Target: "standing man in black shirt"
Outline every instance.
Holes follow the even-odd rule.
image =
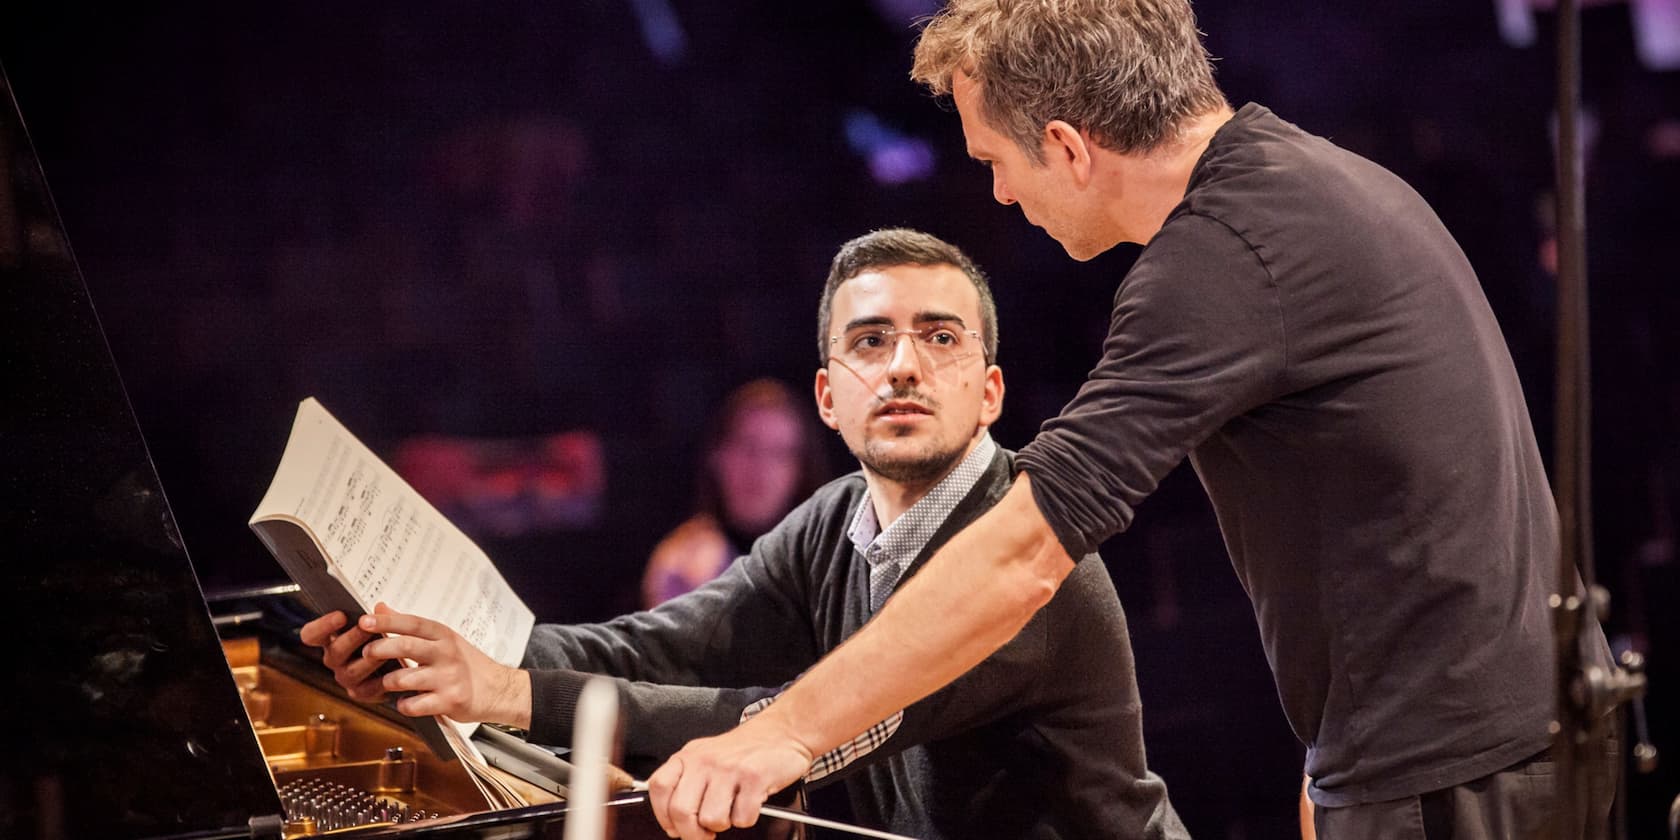
[[[954,0],[922,33],[912,76],[955,101],[971,156],[991,169],[997,201],[1015,205],[1081,261],[1128,241],[1147,245],[1118,288],[1104,353],[1076,397],[1019,455],[1020,478],[1003,502],[945,545],[874,621],[800,680],[771,710],[726,735],[693,742],[651,778],[656,812],[667,829],[690,839],[752,821],[765,794],[793,780],[813,756],[957,676],[1014,635],[1087,551],[1129,525],[1134,510],[1172,466],[1189,456],[1213,503],[1235,568],[1251,597],[1285,712],[1307,751],[1306,769],[1320,837],[1542,837],[1551,823],[1552,788],[1545,755],[1554,696],[1548,594],[1559,552],[1555,509],[1513,365],[1470,264],[1424,200],[1392,174],[1251,104],[1233,111],[1217,88],[1187,0]],[[1607,658],[1600,630],[1591,626],[1592,643]]]

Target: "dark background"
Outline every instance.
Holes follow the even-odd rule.
[[[1070,397],[1097,354],[1114,288],[1136,251],[1126,246],[1083,265],[990,196],[989,176],[965,159],[957,117],[906,79],[919,0],[329,4],[132,4],[114,11],[73,4],[4,16],[0,50],[186,543],[208,588],[281,575],[243,524],[265,488],[298,400],[314,394],[379,452],[426,433],[491,438],[583,430],[601,441],[607,482],[600,514],[555,531],[477,535],[545,621],[594,620],[629,608],[647,550],[689,511],[695,447],[706,417],[733,385],[766,374],[809,388],[815,303],[828,259],[840,242],[877,226],[918,226],[963,246],[994,277],[1009,393],[998,442],[1017,448]],[[1400,173],[1431,201],[1477,266],[1522,375],[1543,449],[1551,449],[1554,292],[1547,267],[1553,83],[1548,13],[1524,14],[1537,39],[1527,47],[1502,36],[1494,2],[1351,4],[1299,0],[1202,0],[1197,12],[1232,104],[1253,100]],[[1595,544],[1600,573],[1614,594],[1613,636],[1650,653],[1656,735],[1680,763],[1672,716],[1680,409],[1676,211],[1680,185],[1680,72],[1641,62],[1629,5],[1596,4],[1586,12],[1588,225],[1593,316]],[[1301,753],[1281,714],[1248,609],[1195,478],[1181,467],[1104,552],[1133,622],[1151,758],[1199,837],[1291,836]],[[1634,836],[1658,836],[1676,775],[1632,780]]]

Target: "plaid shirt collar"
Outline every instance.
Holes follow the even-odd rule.
[[[977,483],[998,450],[988,431],[953,470],[884,530],[880,529],[872,501],[867,495],[854,516],[848,532],[849,539],[872,567],[892,562],[901,574],[924,548],[948,516]]]

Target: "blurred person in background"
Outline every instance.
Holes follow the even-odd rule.
[[[706,435],[697,477],[695,513],[665,536],[651,553],[641,584],[641,605],[648,609],[691,590],[721,574],[729,564],[786,515],[798,501],[808,497],[830,477],[822,443],[810,417],[789,386],[768,378],[751,381],[734,390],[714,417]]]

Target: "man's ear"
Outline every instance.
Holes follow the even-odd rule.
[[[838,430],[838,422],[835,416],[833,399],[827,367],[817,369],[815,376],[814,389],[814,395],[819,416],[823,423],[831,429]]]
[[[1064,120],[1052,120],[1045,127],[1041,145],[1049,164],[1064,163],[1071,168],[1076,184],[1082,187],[1089,183],[1092,175],[1092,151],[1086,135]]]
[[[989,426],[997,420],[1001,413],[1005,388],[1003,376],[1000,366],[990,364],[986,370],[983,388],[980,421],[984,426]]]

